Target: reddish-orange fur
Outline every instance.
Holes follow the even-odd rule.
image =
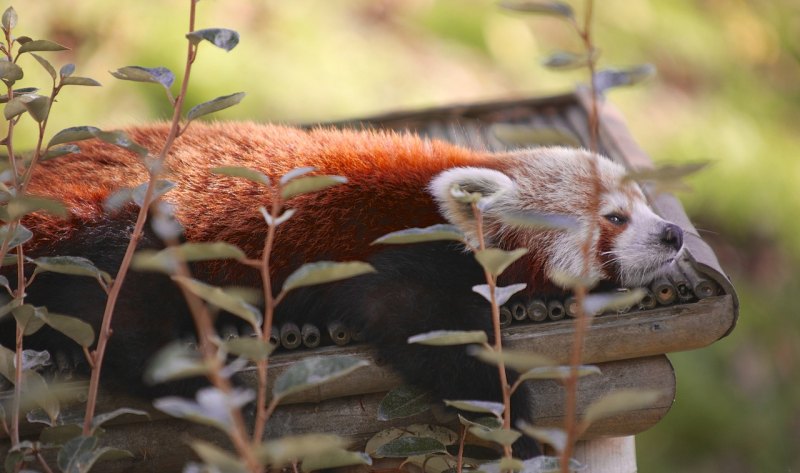
[[[273,268],[281,276],[303,263],[323,259],[365,259],[374,249],[367,244],[385,233],[408,227],[421,227],[444,222],[425,187],[438,171],[457,166],[498,166],[488,154],[473,152],[441,142],[424,140],[413,135],[388,132],[361,132],[318,129],[307,131],[288,127],[242,123],[194,124],[176,142],[168,158],[169,173],[166,177],[178,185],[164,197],[177,205],[177,218],[184,224],[187,241],[226,241],[241,247],[251,257],[258,257],[262,251],[266,225],[258,209],[261,205],[269,208],[270,190],[249,181],[212,174],[209,169],[218,166],[246,166],[265,172],[273,182],[292,169],[301,166],[314,166],[319,174],[345,175],[349,183],[313,194],[298,196],[286,204],[299,211],[279,229],[276,244],[279,252]],[[32,193],[62,199],[73,215],[68,222],[41,215],[27,217],[25,222],[37,236],[30,246],[32,250],[66,237],[82,225],[105,218],[102,201],[120,187],[134,187],[147,180],[147,172],[137,156],[114,146],[93,140],[80,143],[82,153],[42,163],[34,174],[30,189]],[[154,152],[162,146],[167,133],[166,124],[127,129],[132,139]],[[219,276],[235,282],[240,271],[226,264]]]

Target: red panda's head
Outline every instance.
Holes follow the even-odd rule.
[[[528,275],[532,282],[541,279],[552,282],[553,276],[559,273],[576,278],[584,275],[583,248],[591,220],[599,221],[599,230],[593,235],[588,270],[590,279],[614,281],[624,286],[639,286],[650,282],[675,258],[682,247],[683,234],[680,227],[661,218],[650,209],[640,188],[635,182],[625,179],[625,168],[611,161],[584,150],[562,148],[541,148],[499,157],[493,168],[463,167],[446,170],[432,180],[428,187],[445,219],[463,230],[469,239],[476,240],[476,225],[470,205],[460,201],[451,193],[455,185],[468,192],[478,192],[484,196],[484,225],[487,244],[507,249],[522,247],[530,249],[525,262],[526,270],[539,274]],[[540,214],[567,215],[578,225],[575,230],[561,230],[524,228],[509,222],[504,216],[532,211]],[[596,162],[600,188],[599,213],[591,216],[590,204],[594,186],[592,176],[592,161]]]

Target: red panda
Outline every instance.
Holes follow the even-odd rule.
[[[443,223],[455,224],[472,240],[477,236],[473,212],[450,193],[454,185],[486,196],[485,225],[488,245],[509,249],[525,247],[530,251],[505,272],[501,283],[526,282],[531,293],[563,292],[550,278],[557,272],[578,275],[584,272],[581,251],[590,219],[600,220],[600,231],[594,236],[589,267],[590,276],[628,286],[645,284],[675,258],[682,245],[682,229],[651,212],[638,185],[626,179],[623,167],[581,149],[545,148],[498,154],[469,150],[407,134],[370,131],[310,130],[243,123],[194,124],[176,142],[168,158],[168,178],[177,184],[163,198],[173,204],[187,241],[225,241],[239,246],[252,258],[260,257],[267,228],[258,208],[270,204],[269,190],[252,182],[212,174],[208,169],[219,166],[247,166],[264,172],[274,182],[293,168],[312,165],[319,173],[346,176],[347,184],[291,199],[286,205],[298,211],[278,229],[272,268],[276,288],[289,273],[304,263],[320,260],[369,260],[379,272],[338,283],[305,289],[287,298],[278,310],[277,319],[321,323],[340,318],[360,328],[386,361],[413,383],[429,388],[442,398],[498,399],[499,391],[496,369],[466,356],[463,347],[428,347],[406,344],[409,336],[437,329],[490,329],[488,303],[470,289],[484,282],[482,270],[463,246],[449,241],[386,248],[369,243],[391,231]],[[113,274],[119,265],[137,211],[132,205],[111,215],[103,211],[103,201],[119,187],[134,187],[147,180],[147,173],[138,156],[98,141],[81,142],[81,153],[41,163],[33,175],[29,192],[62,200],[72,215],[68,222],[37,213],[24,220],[36,237],[26,245],[26,255],[83,255]],[[162,275],[132,273],[124,288],[114,323],[115,336],[109,346],[107,370],[130,387],[140,383],[142,361],[189,325],[187,311],[179,294]],[[106,295],[90,280],[45,273],[29,289],[29,301],[57,312],[78,316],[98,325]],[[517,228],[499,216],[527,210],[574,216],[584,229],[574,232]],[[261,286],[257,272],[232,261],[199,267],[197,276],[216,284]],[[163,144],[168,130],[166,124],[128,129],[129,137],[154,152]],[[601,192],[599,215],[589,215],[593,161],[598,169]],[[44,335],[25,343],[32,348],[51,348],[57,335]],[[514,402],[518,418],[526,418],[528,400],[521,389]],[[160,246],[152,232],[148,232],[139,247]]]

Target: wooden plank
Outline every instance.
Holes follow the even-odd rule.
[[[598,317],[588,331],[584,351],[584,362],[594,363],[642,357],[697,348],[713,343],[729,328],[733,316],[731,296],[726,295],[704,299],[698,302],[621,315],[609,315]],[[297,351],[275,356],[270,365],[269,378],[271,383],[292,364],[310,355],[324,356],[329,354],[357,356],[369,360],[371,364],[352,373],[346,382],[328,383],[292,396],[286,399],[285,404],[308,403],[363,394],[387,392],[402,382],[397,375],[382,364],[371,348],[365,345],[350,345],[343,347],[326,347],[310,351]],[[543,354],[559,362],[566,362],[573,338],[573,325],[571,319],[539,324],[516,325],[504,330],[507,348]],[[111,403],[108,396],[102,396],[105,403],[100,410],[108,411],[121,405],[142,404],[134,400],[113,399]],[[239,374],[242,384],[256,387],[256,376],[254,367],[249,367]],[[76,396],[84,392],[82,385],[74,385],[73,390]],[[5,438],[6,434],[0,431],[0,438]],[[6,392],[0,399],[11,395]]]
[[[583,412],[591,402],[612,391],[635,388],[657,390],[663,393],[655,405],[602,420],[591,427],[585,437],[590,439],[605,436],[633,435],[653,426],[667,413],[673,403],[675,392],[674,370],[664,355],[634,360],[610,362],[599,365],[603,374],[583,378],[579,386],[579,412]],[[457,427],[451,412],[443,419],[429,412],[409,418],[383,422],[376,421],[377,407],[385,393],[375,393],[328,400],[320,403],[305,403],[283,406],[276,411],[267,428],[267,437],[273,437],[318,432],[335,432],[351,439],[355,448],[361,448],[369,438],[380,430],[418,423],[442,424]],[[202,438],[220,445],[228,445],[224,434],[215,429],[156,415],[153,421],[144,422],[132,417],[127,419],[137,421],[119,425],[109,425],[103,439],[104,444],[126,449],[136,454],[136,459],[104,464],[103,471],[113,472],[178,471],[193,455],[185,442],[191,438]],[[536,425],[560,425],[563,421],[564,387],[555,381],[543,380],[530,383],[534,396],[533,411]],[[65,413],[68,421],[75,421],[77,412]],[[110,408],[106,397],[101,412]],[[352,384],[348,378],[336,384]],[[0,443],[0,451],[4,451],[9,445]],[[127,404],[127,400],[116,400],[115,404]]]

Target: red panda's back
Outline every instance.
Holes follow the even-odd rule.
[[[408,134],[317,129],[309,131],[287,127],[246,123],[193,124],[176,142],[168,158],[169,178],[178,185],[164,196],[176,205],[178,218],[184,226],[187,239],[193,241],[223,240],[241,246],[252,258],[261,255],[266,227],[258,207],[270,207],[270,189],[245,180],[215,175],[208,170],[218,166],[246,166],[265,172],[274,183],[284,174],[297,167],[314,166],[318,173],[340,175],[349,179],[347,184],[291,199],[286,205],[299,211],[279,229],[276,245],[276,271],[283,272],[306,262],[321,259],[347,260],[366,257],[370,251],[369,243],[382,234],[404,228],[429,225],[443,221],[425,188],[433,176],[443,169],[460,165],[483,165],[490,157],[438,142],[430,142]],[[76,227],[109,217],[103,212],[102,203],[116,189],[136,186],[147,180],[146,170],[136,155],[94,140],[81,143],[82,153],[43,163],[34,175],[30,192],[63,200],[74,216],[69,223],[44,216],[31,216],[25,221],[38,235],[33,248],[68,236]],[[167,125],[154,125],[126,130],[133,140],[156,152],[167,136]]]

